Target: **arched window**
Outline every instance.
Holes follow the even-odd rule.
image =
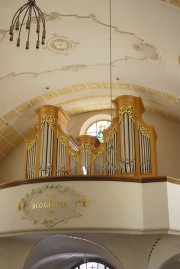
[[[109,127],[111,123],[111,116],[107,114],[98,114],[91,117],[85,121],[80,130],[79,136],[80,135],[88,135],[97,136],[97,138],[101,141],[99,142],[103,142],[103,138],[102,131]]]
[[[103,136],[102,131],[103,131],[109,127],[111,123],[111,121],[107,120],[100,120],[98,121],[97,121],[90,125],[86,131],[86,134],[89,135],[95,136],[100,140],[98,141],[103,142]]]
[[[72,268],[73,269],[115,269],[110,265],[105,263],[98,260],[96,261],[91,261],[82,263]]]

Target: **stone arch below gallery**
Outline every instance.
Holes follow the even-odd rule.
[[[53,269],[60,268],[67,269],[72,268],[76,266],[76,264],[83,263],[85,259],[93,260],[97,260],[98,262],[102,262],[102,264],[109,264],[110,268],[117,269],[124,269],[116,257],[110,251],[104,247],[94,242],[81,238],[63,235],[51,235],[42,240],[35,245],[31,250],[25,262],[23,269],[42,269],[55,268]]]

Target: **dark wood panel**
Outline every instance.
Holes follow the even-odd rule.
[[[48,177],[36,178],[30,179],[26,179],[18,180],[1,184],[0,185],[0,189],[3,189],[17,186],[29,184],[44,183],[50,182],[79,181],[102,181],[106,182],[109,181],[124,182],[143,183],[147,183],[164,182],[168,181],[173,183],[180,184],[180,180],[176,179],[172,180],[174,179],[168,180],[167,176],[149,177],[141,177],[143,178],[135,177],[129,177],[109,176],[88,176],[80,175],[78,176],[68,176]]]

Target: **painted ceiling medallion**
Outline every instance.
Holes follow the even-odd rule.
[[[162,58],[160,53],[159,50],[152,45],[147,43],[143,43],[141,44],[133,44],[133,48],[139,52],[143,55],[144,59],[156,60],[160,60]]]
[[[61,36],[55,36],[53,37],[47,41],[47,48],[52,51],[56,53],[68,54],[73,50],[75,49],[77,44],[80,44],[77,42],[75,42],[65,37]]]

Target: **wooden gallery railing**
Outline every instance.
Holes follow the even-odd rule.
[[[113,101],[116,107],[116,116],[112,121],[110,127],[103,132],[104,142],[100,143],[96,137],[85,135],[80,136],[75,140],[67,133],[66,128],[69,118],[62,109],[49,105],[42,106],[36,111],[39,117],[39,126],[34,128],[31,135],[25,141],[25,151],[26,155],[25,162],[25,174],[26,178],[30,178],[50,176],[79,175],[111,175],[131,177],[146,177],[157,176],[156,143],[156,135],[154,128],[143,122],[142,115],[144,108],[141,98],[132,96],[125,95],[117,98]]]

